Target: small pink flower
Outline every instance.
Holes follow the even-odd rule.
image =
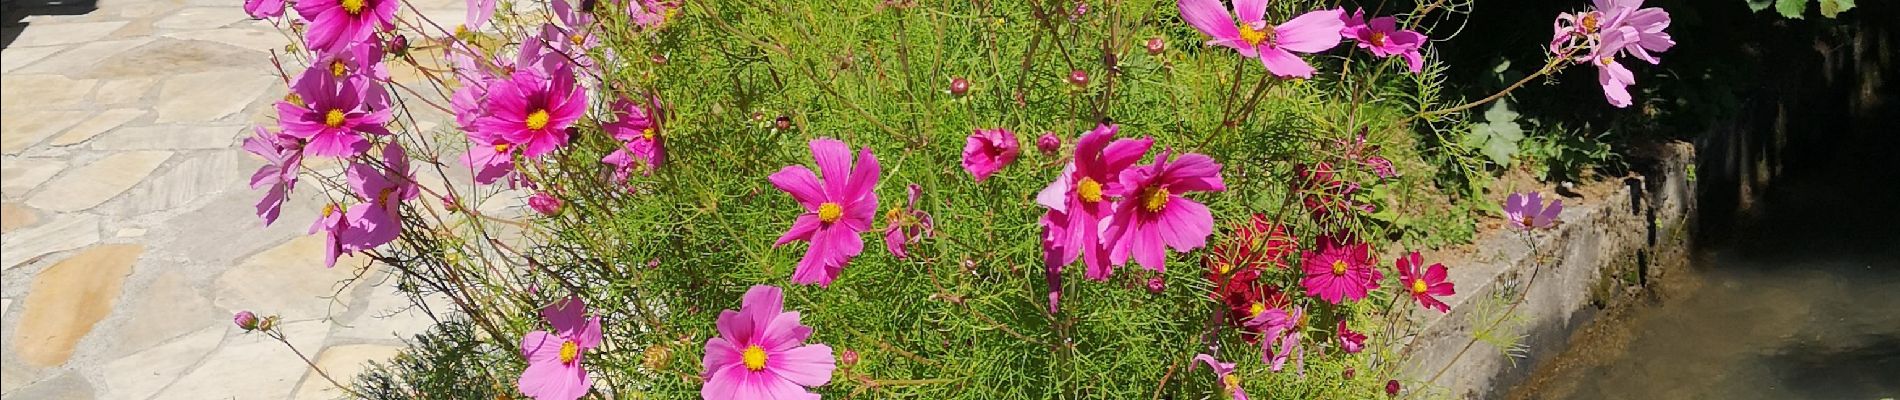
[[[624,143],[621,147],[604,158],[602,162],[616,166],[614,180],[624,183],[636,164],[643,174],[649,174],[659,169],[666,159],[664,140],[661,130],[660,107],[657,97],[643,104],[624,98],[615,101],[611,109],[615,118],[614,122],[604,125],[603,129],[611,136]]]
[[[1447,304],[1435,297],[1455,295],[1454,284],[1447,282],[1447,269],[1443,264],[1435,263],[1421,271],[1423,264],[1422,256],[1417,252],[1412,252],[1398,260],[1396,266],[1400,275],[1401,287],[1422,306],[1428,309],[1435,309],[1447,314],[1449,308]]]
[[[367,250],[395,240],[401,232],[400,203],[417,198],[420,190],[410,169],[406,153],[400,145],[391,142],[383,148],[382,170],[365,163],[353,163],[346,170],[346,180],[360,202],[349,207],[344,217],[358,235],[351,241],[344,244],[347,250]]]
[[[1062,144],[1062,140],[1052,132],[1046,132],[1039,137],[1036,143],[1037,148],[1044,156],[1054,156],[1061,148]]]
[[[240,311],[234,314],[233,321],[236,326],[242,330],[247,331],[257,330],[258,326],[258,319],[253,312],[246,310],[244,311]]]
[[[634,23],[643,29],[648,30],[656,29],[664,24],[668,18],[674,14],[680,6],[678,0],[628,0],[628,11]]]
[[[371,39],[374,33],[393,29],[396,12],[400,6],[400,0],[299,0],[294,6],[303,20],[311,22],[305,32],[305,40],[309,48],[325,52],[334,52]]]
[[[1223,393],[1234,400],[1249,400],[1248,396],[1240,384],[1240,378],[1234,372],[1236,363],[1221,363],[1210,354],[1198,354],[1194,357],[1195,361],[1206,364],[1213,369],[1216,374],[1217,381]]]
[[[806,210],[795,221],[789,230],[779,237],[774,247],[797,241],[811,243],[804,257],[800,261],[792,278],[794,283],[827,286],[838,277],[846,263],[861,253],[864,241],[858,234],[869,229],[878,207],[875,189],[881,170],[877,160],[868,147],[861,149],[854,169],[849,145],[834,139],[815,139],[808,144],[824,179],[820,180],[810,169],[802,165],[787,166],[767,178],[774,186],[792,196]]]
[[[529,365],[518,379],[518,389],[521,393],[537,400],[574,400],[586,395],[591,389],[591,381],[584,366],[585,353],[601,345],[603,338],[600,316],[586,317],[586,304],[577,297],[569,297],[550,305],[540,312],[552,327],[552,331],[532,331],[521,338],[521,353]]]
[[[1358,43],[1358,47],[1366,49],[1376,57],[1383,58],[1399,56],[1405,60],[1412,73],[1422,73],[1423,59],[1419,50],[1426,41],[1426,36],[1416,31],[1398,29],[1395,17],[1388,16],[1374,18],[1368,22],[1364,18],[1364,10],[1357,10],[1351,15],[1343,15],[1345,27],[1341,32],[1343,36],[1355,39]]]
[[[1340,341],[1341,349],[1347,353],[1358,353],[1364,349],[1364,343],[1367,338],[1365,334],[1353,331],[1348,327],[1346,321],[1342,319],[1337,323],[1335,335]]]
[[[471,140],[468,151],[460,160],[472,169],[475,183],[485,185],[492,184],[512,175],[514,171],[514,155],[518,151],[518,147],[498,137],[482,133],[471,132],[468,136]]]
[[[268,186],[264,196],[256,206],[257,215],[262,218],[267,226],[273,223],[280,214],[281,208],[290,191],[294,190],[298,177],[298,170],[302,160],[302,144],[297,138],[279,133],[272,133],[262,126],[254,126],[255,136],[245,139],[242,147],[249,152],[263,158],[266,163],[253,174],[250,180],[252,190]]]
[[[331,74],[328,67],[316,66],[305,71],[298,79],[294,88],[296,102],[280,101],[276,105],[280,125],[284,133],[304,141],[306,154],[318,156],[347,157],[361,154],[370,148],[370,143],[361,134],[390,135],[385,125],[391,118],[391,110],[387,108],[373,109],[366,100],[382,92],[382,87],[373,85],[364,88],[359,80]]]
[[[1396,397],[1399,393],[1401,389],[1401,384],[1396,380],[1388,380],[1385,386],[1385,390],[1386,394],[1390,397]]]
[[[819,395],[808,392],[806,388],[825,385],[830,381],[837,364],[830,347],[823,344],[805,344],[814,331],[800,322],[800,314],[795,311],[783,311],[783,294],[780,288],[760,285],[748,290],[739,311],[723,310],[717,320],[718,336],[706,341],[702,376],[705,382],[701,390],[702,399],[709,400],[799,399],[818,399]]]
[[[1546,207],[1542,201],[1541,194],[1536,192],[1527,193],[1513,193],[1507,199],[1503,207],[1507,220],[1513,228],[1524,230],[1532,230],[1550,227],[1555,223],[1562,210],[1562,199],[1555,199]]]
[[[1118,184],[1105,192],[1122,198],[1104,229],[1111,260],[1118,265],[1125,264],[1131,257],[1144,268],[1164,273],[1167,249],[1184,252],[1204,246],[1213,229],[1212,215],[1206,206],[1181,196],[1191,192],[1219,192],[1227,189],[1220,175],[1221,165],[1205,155],[1190,152],[1170,161],[1170,151],[1163,150],[1151,165],[1121,171]]]
[[[546,77],[531,70],[518,70],[508,79],[495,82],[489,86],[485,103],[488,113],[476,122],[479,132],[522,146],[525,157],[540,157],[566,145],[569,139],[567,128],[581,118],[587,107],[586,92],[576,84],[572,69],[563,65],[553,68]]]
[[[1120,175],[1147,153],[1153,142],[1150,138],[1116,140],[1117,125],[1100,125],[1077,140],[1073,158],[1056,179],[1043,189],[1036,198],[1037,203],[1049,209],[1038,222],[1043,228],[1042,241],[1045,261],[1052,276],[1059,276],[1059,268],[1073,263],[1079,258],[1084,260],[1086,278],[1105,281],[1112,273],[1114,265],[1109,262],[1110,254],[1102,225],[1116,209],[1116,199],[1110,197],[1110,190],[1120,185]]]
[[[1263,363],[1268,364],[1271,371],[1280,372],[1290,360],[1303,375],[1304,351],[1302,344],[1303,332],[1307,316],[1302,307],[1292,306],[1290,312],[1277,309],[1268,309],[1249,321],[1249,325],[1263,332],[1260,342]]]
[[[1018,140],[1014,133],[1006,129],[979,129],[967,138],[962,154],[962,167],[974,177],[976,181],[982,182],[999,170],[1014,162],[1019,152]]]
[[[268,19],[278,17],[284,15],[286,2],[283,0],[244,0],[243,7],[246,13],[254,18],[261,19]]]
[[[886,216],[886,225],[883,231],[887,250],[900,259],[908,258],[907,245],[911,242],[926,237],[934,236],[934,222],[931,216],[917,207],[917,201],[922,191],[921,187],[915,184],[909,184],[907,188],[908,195],[907,200],[902,208],[893,208]]]
[[[1275,76],[1309,78],[1317,71],[1294,53],[1315,53],[1331,49],[1341,40],[1340,32],[1345,28],[1341,18],[1344,10],[1330,9],[1308,12],[1279,25],[1268,24],[1264,19],[1269,0],[1234,0],[1232,15],[1222,6],[1219,0],[1178,0],[1178,6],[1184,20],[1199,31],[1214,38],[1207,43],[1235,49],[1243,57],[1258,58]]]
[[[547,216],[551,216],[559,213],[562,207],[561,200],[546,192],[542,191],[538,191],[529,197],[527,201],[529,207],[538,213]]]
[[[498,0],[466,0],[466,12],[464,25],[467,30],[480,30],[492,16],[494,13]]]
[[[1362,243],[1353,243],[1331,236],[1319,237],[1318,252],[1302,252],[1304,277],[1301,282],[1308,295],[1322,299],[1333,305],[1365,298],[1370,290],[1378,288],[1383,275],[1372,266],[1369,245]]]

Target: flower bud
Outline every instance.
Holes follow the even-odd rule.
[[[1051,132],[1046,132],[1038,138],[1036,145],[1038,150],[1045,155],[1055,155],[1061,148],[1062,144],[1061,139]]]
[[[528,204],[530,208],[539,213],[548,216],[556,215],[561,210],[562,204],[559,199],[546,192],[537,192],[528,199]]]
[[[259,320],[253,312],[246,310],[235,313],[233,320],[236,326],[245,331],[252,331],[258,329]]]
[[[955,77],[951,79],[950,88],[950,93],[955,96],[963,96],[970,90],[970,83],[965,78],[959,77]]]
[[[779,130],[789,130],[793,124],[791,120],[788,116],[780,115],[775,121],[775,127]]]
[[[1157,276],[1148,280],[1146,285],[1148,290],[1152,293],[1159,294],[1163,292],[1165,288],[1165,281],[1163,277]]]
[[[1388,396],[1396,397],[1400,391],[1401,387],[1399,382],[1396,380],[1389,380],[1386,384],[1385,390]]]
[[[1155,37],[1147,40],[1145,44],[1145,48],[1150,55],[1159,55],[1166,50],[1166,43],[1164,39],[1159,37]]]
[[[405,35],[397,34],[389,41],[388,48],[389,54],[399,57],[406,55],[409,48],[409,42]]]
[[[846,349],[841,352],[838,360],[841,367],[849,367],[859,363],[859,354],[853,350]]]
[[[1078,69],[1079,70],[1073,70],[1068,76],[1068,82],[1076,87],[1081,88],[1088,86],[1090,77],[1086,71]]]

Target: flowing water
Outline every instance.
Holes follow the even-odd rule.
[[[1900,175],[1890,163],[1875,170],[1849,169],[1787,180],[1768,194],[1759,217],[1737,228],[1731,238],[1702,251],[1686,275],[1683,289],[1658,303],[1644,305],[1577,345],[1557,362],[1569,364],[1541,380],[1541,394],[1516,393],[1511,397],[1542,399],[1900,399]]]

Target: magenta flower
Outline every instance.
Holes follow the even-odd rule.
[[[1086,266],[1085,277],[1096,280],[1106,280],[1112,272],[1107,241],[1103,239],[1102,223],[1115,209],[1115,202],[1109,197],[1111,188],[1120,185],[1120,175],[1147,153],[1153,142],[1150,138],[1113,140],[1119,128],[1115,125],[1100,125],[1077,140],[1073,158],[1056,179],[1038,194],[1037,203],[1049,209],[1038,222],[1043,228],[1043,252],[1047,267],[1058,270],[1082,257]]]
[[[517,70],[509,79],[495,82],[490,86],[486,100],[488,114],[477,121],[478,130],[523,147],[523,154],[528,157],[540,157],[566,145],[569,139],[567,128],[581,118],[587,107],[586,93],[577,85],[571,68],[556,67],[546,76],[529,71]]]
[[[1442,263],[1435,263],[1426,268],[1421,275],[1420,268],[1423,264],[1422,256],[1417,252],[1412,252],[1405,256],[1398,259],[1396,264],[1402,286],[1420,305],[1428,309],[1435,309],[1447,314],[1449,309],[1447,304],[1435,297],[1455,295],[1454,285],[1447,281],[1447,269]]]
[[[521,353],[529,364],[518,380],[517,386],[521,393],[537,400],[574,400],[586,395],[591,389],[591,381],[583,365],[586,352],[601,345],[603,338],[600,316],[586,317],[586,304],[577,297],[568,297],[544,308],[541,313],[553,328],[552,332],[538,330],[527,333],[521,340]]]
[[[1158,272],[1164,272],[1167,247],[1182,253],[1203,246],[1214,227],[1210,211],[1203,205],[1180,195],[1190,192],[1217,192],[1226,190],[1220,175],[1221,165],[1204,155],[1189,152],[1170,162],[1170,151],[1164,150],[1151,166],[1125,169],[1119,176],[1119,184],[1108,189],[1107,194],[1122,197],[1105,228],[1106,241],[1111,251],[1110,258],[1117,265],[1125,264],[1131,256],[1143,267]]]
[[[342,50],[352,45],[370,40],[374,33],[393,29],[395,16],[400,5],[398,0],[299,0],[294,6],[300,16],[310,23],[305,33],[305,41],[309,48],[327,53]]]
[[[1362,243],[1349,243],[1342,239],[1330,236],[1319,237],[1318,252],[1302,252],[1304,278],[1300,281],[1309,296],[1320,298],[1332,304],[1336,304],[1365,298],[1370,290],[1377,289],[1383,274],[1372,266],[1369,245]]]
[[[1235,400],[1248,400],[1248,396],[1240,384],[1240,379],[1234,372],[1236,363],[1221,363],[1210,354],[1196,354],[1194,360],[1205,364],[1212,368],[1217,376],[1217,380],[1225,397]]]
[[[464,26],[467,30],[479,30],[493,16],[498,0],[466,0],[467,5]]]
[[[1178,0],[1178,6],[1184,20],[1201,32],[1214,38],[1207,43],[1235,49],[1241,56],[1259,59],[1275,76],[1309,78],[1317,71],[1294,53],[1315,53],[1331,49],[1341,40],[1340,32],[1344,29],[1341,8],[1308,12],[1276,26],[1263,21],[1269,0],[1233,0],[1233,14],[1222,7],[1219,0]]]
[[[828,384],[836,367],[831,347],[821,344],[805,345],[814,330],[802,324],[798,311],[782,311],[783,292],[779,288],[760,285],[748,289],[739,311],[725,310],[718,316],[717,327],[720,335],[707,341],[702,362],[705,383],[701,390],[702,399],[709,400],[799,399],[818,399],[819,395],[808,392],[806,388]]]
[[[1259,343],[1262,347],[1262,361],[1269,365],[1271,371],[1280,372],[1290,360],[1295,363],[1296,369],[1303,374],[1304,354],[1302,339],[1307,316],[1302,307],[1292,306],[1289,311],[1271,309],[1263,312],[1249,321],[1250,325],[1263,332],[1262,339]]]
[[[966,139],[966,144],[962,153],[962,167],[974,177],[976,181],[982,182],[999,170],[1013,162],[1019,153],[1018,138],[1010,130],[998,128],[999,129],[978,129]]]
[[[346,220],[342,206],[335,203],[325,204],[319,216],[308,230],[309,235],[322,231],[325,235],[325,260],[326,268],[333,268],[337,259],[341,254],[354,252],[354,245],[350,245],[362,234]]]
[[[900,260],[909,257],[906,248],[908,243],[926,237],[934,236],[934,222],[930,215],[917,207],[917,201],[922,191],[921,187],[915,184],[909,184],[907,188],[908,197],[903,207],[891,209],[886,215],[886,225],[883,231],[885,243],[888,250]]]
[[[800,261],[792,278],[794,283],[827,286],[840,274],[845,263],[862,252],[863,241],[859,233],[869,229],[878,207],[875,189],[881,170],[877,160],[868,147],[862,149],[853,168],[853,160],[848,146],[841,141],[825,138],[812,140],[809,147],[823,177],[822,181],[803,165],[786,166],[768,178],[774,186],[792,196],[806,210],[795,221],[789,230],[777,239],[775,247],[795,241],[807,241],[810,245],[805,255]]]
[[[1530,230],[1550,227],[1555,223],[1562,210],[1562,199],[1555,199],[1546,207],[1542,201],[1541,194],[1536,192],[1514,193],[1509,196],[1503,206],[1507,219],[1512,227],[1522,230]]]
[[[286,4],[284,0],[245,0],[243,3],[243,8],[247,14],[254,18],[261,19],[267,19],[281,16],[285,13]]]
[[[273,223],[278,217],[289,192],[294,189],[298,179],[298,172],[302,159],[302,144],[295,137],[270,132],[262,126],[254,126],[255,136],[245,139],[242,146],[245,150],[264,159],[265,163],[251,176],[250,185],[252,189],[269,186],[256,206],[257,215],[262,218],[267,226]]]
[[[349,224],[362,235],[344,245],[347,250],[365,250],[393,241],[400,234],[401,224],[399,204],[419,196],[419,189],[410,170],[406,154],[401,146],[393,143],[384,146],[383,157],[384,170],[380,171],[368,164],[354,163],[346,169],[346,179],[361,203],[350,206],[345,216]]]
[[[1039,152],[1046,156],[1054,156],[1061,148],[1062,144],[1062,140],[1052,132],[1046,132],[1038,138],[1036,145]]]
[[[628,0],[628,11],[634,23],[644,29],[651,30],[663,25],[677,10],[681,6],[676,0]]]
[[[544,191],[537,191],[528,198],[527,202],[530,208],[536,212],[545,216],[551,216],[557,214],[562,209],[562,204],[561,200]]]
[[[1349,15],[1343,14],[1345,28],[1340,32],[1344,37],[1356,39],[1359,47],[1367,50],[1377,57],[1385,58],[1397,55],[1405,60],[1410,70],[1414,73],[1422,72],[1423,61],[1420,49],[1427,39],[1425,35],[1415,31],[1398,29],[1395,17],[1388,16],[1375,18],[1369,21],[1364,20],[1364,10],[1357,10]]]
[[[1353,331],[1348,327],[1346,321],[1342,319],[1337,323],[1335,335],[1340,341],[1341,349],[1347,353],[1358,353],[1364,349],[1364,343],[1367,338],[1365,334]]]
[[[514,154],[518,149],[515,145],[497,137],[481,133],[472,132],[468,135],[471,141],[468,152],[461,159],[463,163],[472,169],[475,182],[484,185],[492,184],[511,175],[514,171]]]
[[[233,319],[234,324],[242,330],[247,331],[257,330],[259,320],[253,312],[247,310],[243,310],[234,314]]]
[[[284,133],[304,141],[306,154],[318,156],[348,157],[364,153],[370,148],[370,142],[359,134],[390,135],[385,125],[391,118],[390,108],[371,109],[365,101],[367,92],[381,92],[381,87],[366,88],[359,85],[357,80],[331,75],[325,68],[311,68],[301,75],[294,86],[295,101],[281,101],[276,104],[280,125]]]
[[[603,158],[602,162],[616,166],[615,181],[624,182],[635,165],[639,165],[643,174],[649,174],[659,168],[664,162],[666,157],[664,143],[660,130],[659,110],[661,106],[655,98],[644,106],[624,97],[614,102],[611,109],[616,121],[604,125],[603,129],[612,137],[623,142],[621,148]]]

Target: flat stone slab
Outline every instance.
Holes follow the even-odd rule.
[[[63,212],[72,212],[90,209],[124,192],[141,181],[173,155],[168,151],[138,151],[114,154],[74,169],[48,184],[28,200],[27,204],[41,209]]]
[[[382,345],[365,345],[333,346],[322,351],[316,362],[317,367],[341,384],[349,385],[354,377],[367,369],[369,361],[386,361],[400,353],[403,347]],[[296,400],[326,400],[344,398],[346,393],[324,378],[314,369],[305,374],[303,382],[292,398]]]
[[[30,29],[23,31],[8,47],[28,47],[67,44],[91,42],[101,40],[127,25],[126,21],[106,22],[44,23],[32,24]]]
[[[321,318],[347,311],[350,300],[346,297],[334,302],[326,297],[351,295],[350,289],[337,293],[338,282],[355,276],[355,269],[363,263],[353,258],[339,258],[336,268],[325,268],[323,264],[325,238],[313,235],[300,237],[268,250],[256,254],[218,277],[215,284],[216,304],[224,309],[233,310],[247,309],[262,314],[278,314],[291,319],[306,319]]]
[[[190,122],[205,122],[214,121],[241,111],[261,97],[273,84],[280,84],[272,77],[256,71],[215,71],[181,75],[170,78],[161,86],[157,105],[158,115],[157,123]]]
[[[101,245],[82,251],[40,272],[35,279],[25,301],[26,308],[8,345],[15,355],[29,364],[40,367],[54,367],[65,363],[71,356],[77,343],[90,332],[95,324],[109,313],[119,297],[123,280],[130,272],[133,264],[143,252],[143,245]]]
[[[199,366],[164,389],[153,400],[256,399],[280,399],[290,397],[293,389],[308,368],[305,362],[279,342],[256,332],[227,338],[220,348],[204,359]],[[292,323],[284,323],[278,326],[292,345],[307,355],[314,354],[327,336],[328,325],[320,320]]]
[[[250,176],[262,163],[254,156],[239,149],[228,149],[202,154],[190,154],[178,156],[179,160],[163,170],[156,172],[143,183],[127,193],[127,198],[132,199],[110,213],[132,216],[177,209],[227,193],[241,193],[248,198],[261,197],[261,193],[249,189],[246,185]]]
[[[242,9],[235,7],[194,7],[177,11],[156,21],[152,25],[160,29],[181,30],[200,30],[218,28],[244,21],[249,18]]]
[[[65,168],[68,164],[63,159],[46,157],[47,158],[22,158],[6,161],[4,169],[0,169],[0,191],[7,199],[22,196],[33,189],[50,179]]]
[[[137,104],[143,107],[145,97],[158,82],[158,77],[138,77],[136,78],[112,79],[105,80],[99,86],[94,95],[94,102],[109,105],[126,105]]]
[[[91,79],[74,79],[59,75],[12,75],[0,76],[0,109],[7,111],[18,111],[73,108],[81,103],[98,81]],[[0,112],[5,114],[4,120],[13,120],[15,115],[9,112]]]
[[[133,39],[90,42],[74,46],[68,50],[42,60],[34,65],[20,69],[18,73],[41,74],[62,74],[86,69],[123,54],[129,50],[154,41],[150,37]]]
[[[199,330],[165,344],[150,348],[105,364],[102,369],[103,375],[104,397],[110,399],[144,399],[150,397],[177,379],[213,351],[224,338],[227,328],[222,326],[211,326]]]
[[[0,264],[4,264],[4,269],[11,269],[32,261],[46,254],[79,248],[97,243],[100,239],[101,218],[95,215],[83,214],[58,214],[50,216],[48,221],[40,225],[7,234],[0,242],[5,247],[0,249]]]
[[[62,134],[54,138],[49,144],[55,146],[67,146],[82,143],[102,133],[109,131],[146,114],[146,110],[135,108],[121,108],[103,111],[68,129]]]
[[[39,222],[39,215],[29,208],[17,203],[8,202],[0,205],[0,233],[10,233],[18,229],[28,227],[35,225]]]
[[[5,134],[0,136],[0,150],[7,154],[17,154],[76,124],[87,115],[84,111],[23,111],[21,112],[5,112],[0,117],[0,128]],[[10,109],[15,106],[6,106]]]
[[[37,61],[52,55],[66,48],[55,46],[47,47],[10,47],[0,52],[0,72],[10,73],[30,65]]]
[[[130,291],[124,296],[126,303],[120,306],[118,323],[110,328],[114,340],[105,346],[121,353],[154,347],[176,337],[208,327],[230,326],[229,313],[213,306],[210,300],[190,283],[183,274],[174,270],[165,270],[141,290]],[[148,263],[147,268],[158,263]]]
[[[291,43],[284,35],[268,30],[241,28],[220,28],[222,29],[201,30],[167,33],[161,36],[177,39],[214,42],[254,51],[263,52],[283,49]]]
[[[99,150],[166,150],[219,149],[231,147],[240,142],[239,133],[245,130],[235,125],[197,126],[167,125],[165,126],[148,126],[120,128],[93,141],[90,147]]]

